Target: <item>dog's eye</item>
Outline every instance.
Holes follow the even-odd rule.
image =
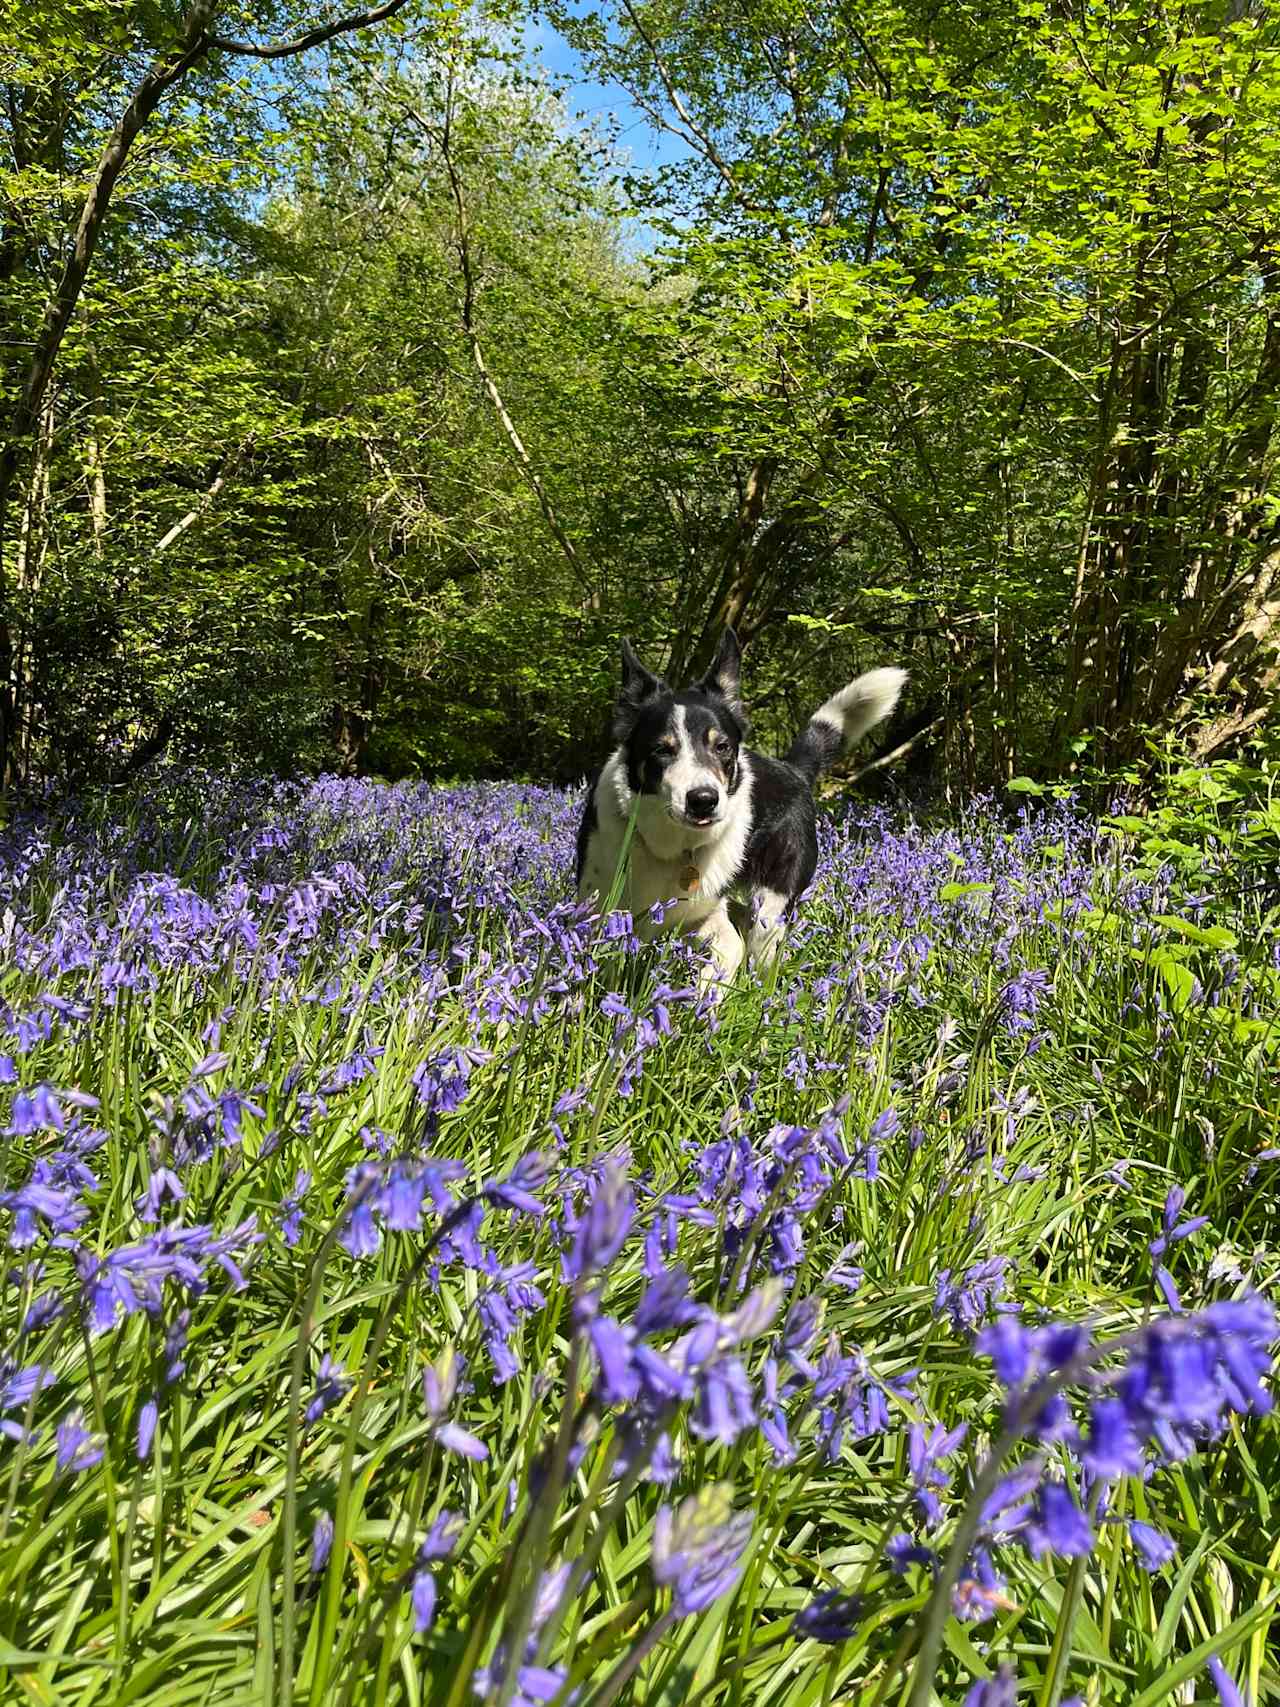
[[[677,750],[674,742],[660,742],[654,749],[655,755],[662,758],[668,758],[674,756]]]
[[[720,756],[729,756],[732,750],[731,743],[723,736],[716,736],[712,742],[713,751]]]

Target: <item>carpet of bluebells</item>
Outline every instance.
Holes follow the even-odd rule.
[[[1062,804],[1012,815],[984,805],[940,826],[870,808],[825,822],[820,880],[779,964],[709,996],[691,944],[641,948],[625,914],[592,919],[569,894],[576,800],[538,787],[240,783],[172,775],[127,798],[26,807],[0,829],[0,1239],[0,1670],[7,1699],[44,1703],[679,1704],[780,1707],[1278,1700],[1280,1440],[1269,1394],[1276,1323],[1280,952],[1256,896],[1139,865],[1124,839]]]

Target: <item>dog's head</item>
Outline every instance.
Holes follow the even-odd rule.
[[[622,685],[614,716],[613,736],[624,755],[631,793],[659,801],[672,821],[697,836],[711,832],[722,822],[741,779],[740,746],[748,724],[740,697],[740,648],[733,629],[725,629],[710,669],[699,681],[678,693],[642,664],[628,641],[622,642]]]

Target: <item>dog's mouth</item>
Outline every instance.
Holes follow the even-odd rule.
[[[672,814],[676,822],[686,827],[704,830],[713,827],[719,822],[720,816],[718,809],[713,809],[709,814],[699,815],[686,811]]]

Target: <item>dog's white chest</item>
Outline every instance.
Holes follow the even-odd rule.
[[[642,796],[624,888],[618,904],[631,912],[639,935],[651,936],[659,930],[686,929],[697,925],[714,913],[742,864],[750,826],[749,784],[744,786],[718,837],[695,844],[656,802]],[[589,841],[580,892],[604,899],[611,889],[624,841],[631,800],[624,801],[625,771],[617,754],[604,768],[595,791],[596,823]],[[651,916],[661,903],[661,922]]]

